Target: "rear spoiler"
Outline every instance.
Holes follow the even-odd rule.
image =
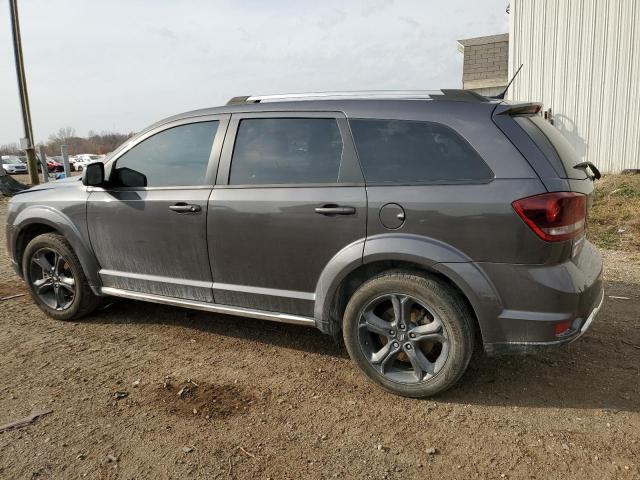
[[[534,102],[518,103],[510,104],[512,103],[502,102],[496,106],[494,113],[496,115],[517,115],[536,114],[540,111],[542,107],[541,103]]]

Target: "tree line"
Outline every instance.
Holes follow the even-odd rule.
[[[126,134],[110,132],[105,131],[98,133],[91,130],[85,138],[77,135],[74,127],[64,127],[59,129],[56,133],[51,134],[47,142],[40,142],[37,146],[37,152],[42,144],[44,147],[46,155],[51,156],[56,156],[61,154],[60,145],[66,145],[68,155],[87,154],[105,154],[114,150],[126,140],[135,134],[133,132]],[[23,153],[19,148],[19,144],[5,144],[0,146],[0,154],[5,155],[20,155]]]

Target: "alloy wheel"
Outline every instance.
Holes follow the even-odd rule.
[[[65,310],[70,307],[74,300],[76,295],[76,281],[72,271],[67,261],[61,254],[54,250],[49,248],[40,248],[32,255],[30,263],[30,280],[34,291],[44,304],[55,310]]]
[[[393,381],[406,384],[414,384],[423,382],[433,377],[443,368],[449,353],[449,337],[446,327],[436,313],[421,301],[411,296],[393,293],[380,296],[368,303],[360,313],[358,328],[358,337],[360,348],[369,362],[380,374]]]

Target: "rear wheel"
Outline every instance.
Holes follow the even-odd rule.
[[[25,250],[22,263],[24,277],[29,287],[31,295],[37,305],[51,317],[60,320],[70,320],[77,319],[93,311],[99,304],[100,298],[94,295],[89,286],[79,261],[74,251],[64,237],[57,234],[47,233],[36,237],[30,241]]]
[[[442,392],[458,381],[468,366],[473,350],[474,339],[472,318],[465,304],[453,289],[437,279],[403,272],[388,272],[369,280],[358,289],[348,303],[343,320],[344,340],[350,356],[369,378],[387,390],[400,395],[411,397],[425,397]]]

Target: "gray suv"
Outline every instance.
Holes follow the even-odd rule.
[[[368,377],[390,392],[420,398],[446,390],[462,376],[477,346],[489,354],[520,353],[576,340],[589,327],[603,300],[602,259],[584,236],[597,168],[580,161],[561,133],[538,114],[541,105],[493,100],[460,89],[431,92],[378,92],[236,97],[225,106],[184,113],[158,122],[125,143],[102,163],[89,164],[82,176],[36,186],[15,196],[9,206],[7,242],[16,272],[25,280],[37,305],[54,319],[71,320],[91,313],[106,295],[314,327],[343,341],[352,359]]]

